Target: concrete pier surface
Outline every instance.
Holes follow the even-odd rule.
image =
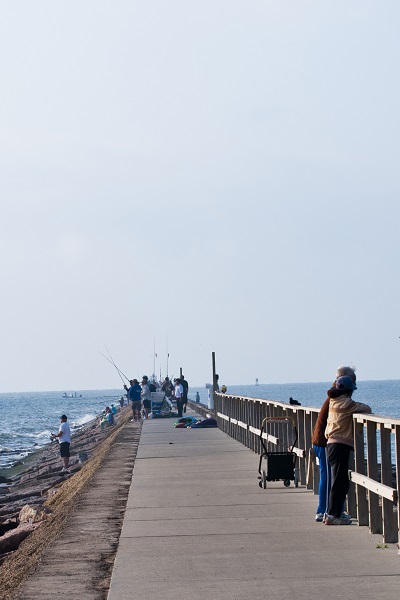
[[[144,421],[118,549],[111,579],[108,600],[245,600],[258,597],[334,600],[339,598],[397,600],[400,588],[400,557],[395,544],[385,549],[376,547],[383,542],[380,536],[369,534],[367,528],[353,524],[349,526],[328,526],[314,521],[317,498],[303,487],[284,487],[282,482],[269,483],[267,490],[260,489],[257,478],[258,456],[217,429],[174,429],[172,419]]]

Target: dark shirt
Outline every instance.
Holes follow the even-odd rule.
[[[161,389],[165,392],[165,394],[168,398],[171,397],[172,393],[173,387],[170,381],[166,382],[164,382]]]
[[[181,379],[181,384],[183,388],[183,397],[184,401],[187,401],[188,397],[188,390],[189,388],[187,380]]]
[[[327,444],[327,440],[325,436],[325,431],[327,423],[328,416],[329,410],[329,398],[327,398],[321,408],[313,431],[312,442],[313,445],[321,446],[325,447]]]
[[[135,401],[141,401],[141,386],[138,384],[134,384],[128,389],[129,398],[132,402]]]

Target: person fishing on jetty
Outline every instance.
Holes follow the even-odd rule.
[[[107,423],[108,426],[112,426],[115,424],[114,419],[114,415],[110,407],[108,406],[106,406],[105,411]]]
[[[130,380],[130,385],[129,389],[126,388],[128,392],[128,397],[131,402],[132,409],[133,413],[133,417],[134,421],[140,421],[141,403],[141,395],[142,389],[137,379],[132,379],[134,380]]]
[[[71,436],[69,424],[67,422],[67,417],[64,413],[60,418],[61,422],[59,428],[58,434],[51,434],[51,438],[54,439],[58,438],[61,458],[63,459],[64,466],[62,470],[64,472],[68,472],[69,461],[70,455],[70,450]]]
[[[143,407],[144,414],[144,418],[149,418],[149,414],[151,407],[151,400],[152,398],[148,383],[148,378],[147,376],[143,376],[141,390],[141,396]]]

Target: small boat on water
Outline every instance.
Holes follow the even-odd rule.
[[[76,392],[69,394],[68,395],[65,391],[64,394],[63,393],[62,398],[77,398],[77,397],[81,398],[82,396],[82,394],[81,394],[78,396]]]

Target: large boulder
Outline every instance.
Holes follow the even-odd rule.
[[[24,523],[19,525],[16,529],[13,529],[4,534],[0,539],[0,554],[4,554],[16,550],[20,544],[37,526],[32,524]]]
[[[47,519],[49,515],[52,511],[49,508],[41,506],[36,507],[28,504],[23,507],[19,513],[19,519],[20,523],[37,523]]]

